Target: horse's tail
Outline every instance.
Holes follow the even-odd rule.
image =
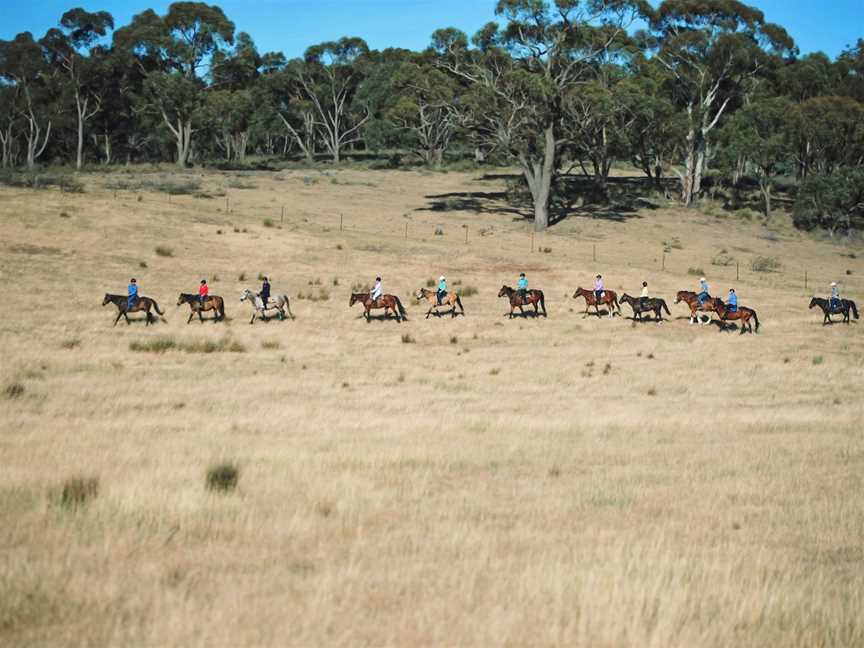
[[[665,310],[666,314],[671,316],[671,314],[665,301],[666,300],[661,299],[661,307]]]
[[[544,294],[542,290],[539,290],[539,303],[542,308],[544,316],[548,317],[548,313],[547,309],[545,305],[545,298]]]
[[[760,325],[756,311],[752,309],[750,309],[754,320],[755,326],[755,331],[758,333]]]
[[[854,319],[858,320],[859,316],[856,304],[855,302],[851,300],[847,300],[851,309],[853,313]]]
[[[164,312],[160,310],[160,309],[155,299],[151,298],[150,299],[158,315],[163,316]]]
[[[456,302],[460,309],[461,313],[461,314],[465,314],[464,308],[462,304],[461,299],[459,295],[457,295],[456,298]],[[856,318],[857,320],[857,316],[856,314]]]
[[[399,313],[402,318],[407,321],[407,312],[401,302],[400,297],[394,295],[395,302],[398,309],[399,309]]]
[[[225,310],[225,302],[224,298],[219,297],[219,305],[220,319],[224,319],[226,315]]]

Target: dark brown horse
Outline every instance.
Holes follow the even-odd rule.
[[[855,318],[858,321],[859,317],[857,306],[853,300],[841,299],[839,308],[832,309],[830,305],[830,300],[817,297],[813,297],[808,308],[820,307],[824,314],[823,325],[827,325],[833,323],[831,319],[832,314],[843,314],[843,323],[850,324],[850,310]]]
[[[415,294],[415,298],[419,301],[426,300],[430,306],[425,318],[428,319],[434,310],[436,315],[440,315],[439,308],[449,306],[451,307],[451,314],[454,319],[457,315],[456,307],[458,306],[461,311],[457,314],[465,315],[464,309],[462,305],[461,299],[456,292],[449,292],[445,295],[440,304],[438,303],[437,294],[435,291],[428,290],[424,288],[420,288]]]
[[[751,317],[755,324],[755,331],[758,332],[759,328],[759,321],[757,316],[755,310],[743,306],[739,306],[736,311],[729,311],[727,307],[719,297],[712,300],[714,309],[723,321],[732,320],[740,320],[741,324],[740,334],[744,334],[746,328],[752,334],[754,329],[750,323]]]
[[[634,320],[642,321],[642,313],[645,312],[653,311],[655,320],[659,322],[663,321],[661,310],[665,310],[667,314],[672,316],[665,301],[661,298],[634,298],[625,293],[621,296],[621,302],[629,304],[633,310]]]
[[[684,301],[690,309],[690,323],[699,320],[699,323],[703,325],[708,324],[711,320],[711,316],[707,314],[705,322],[698,319],[697,312],[710,312],[714,311],[714,303],[713,299],[710,295],[706,297],[702,305],[700,307],[697,293],[690,291],[683,290],[677,292],[674,304]]]
[[[126,313],[144,311],[146,315],[146,319],[145,326],[156,320],[151,313],[151,308],[155,310],[160,317],[165,315],[159,308],[155,300],[147,297],[139,297],[131,309],[128,306],[128,297],[125,295],[107,294],[106,292],[103,302],[103,307],[111,302],[117,307],[119,311],[114,323],[115,327],[121,317],[125,318],[127,324],[132,324]]]
[[[586,305],[583,318],[587,316],[589,307],[594,305],[597,316],[600,318],[599,305],[603,304],[608,306],[609,319],[613,318],[615,309],[617,309],[619,315],[621,315],[621,311],[616,292],[611,290],[605,290],[601,298],[598,302],[595,292],[592,290],[587,290],[580,287],[573,293],[573,298],[583,297],[586,301]]]
[[[514,309],[518,307],[523,317],[525,314],[523,306],[533,305],[535,317],[541,314],[540,308],[544,317],[548,317],[543,290],[527,290],[524,298],[520,291],[505,285],[499,291],[498,298],[507,297],[510,304],[509,318],[514,318]]]
[[[389,311],[392,310],[396,317],[397,322],[407,321],[407,313],[398,297],[390,294],[384,294],[377,300],[372,300],[370,293],[352,293],[349,302],[349,308],[356,303],[361,303],[365,310],[364,315],[368,323],[370,320],[370,311],[374,309],[384,309],[384,319],[389,318]]]
[[[187,321],[187,325],[197,313],[202,324],[204,320],[202,312],[214,310],[214,323],[225,319],[224,301],[222,297],[215,295],[210,295],[205,298],[202,304],[198,295],[193,294],[181,293],[178,299],[177,305],[178,307],[185,303],[189,304],[191,312]]]

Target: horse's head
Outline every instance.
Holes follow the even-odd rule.
[[[178,298],[177,305],[178,306],[179,306],[186,302],[186,295],[182,293],[181,292]]]
[[[109,294],[106,293],[103,300],[102,305],[103,306],[107,305],[107,304],[111,303],[111,299]]]
[[[627,293],[623,293],[621,297],[621,301],[626,303],[630,303],[633,298],[628,295]]]
[[[416,291],[414,295],[415,299],[420,300],[425,297],[427,291],[423,288],[421,288]]]
[[[811,309],[819,305],[819,303],[816,297],[812,297],[810,302],[809,305],[809,309]]]
[[[584,288],[578,287],[574,293],[573,296],[574,300],[575,299],[585,294],[586,294],[586,292]]]
[[[242,302],[252,298],[253,295],[249,289],[245,289],[241,295],[240,301]]]
[[[498,298],[503,297],[511,294],[513,289],[508,286],[504,285],[503,284],[498,294]]]
[[[686,301],[686,299],[687,295],[688,297],[689,291],[681,290],[676,293],[676,298],[674,302],[676,304],[682,301]]]
[[[359,301],[360,301],[360,296],[357,294],[352,293],[349,300],[349,307],[352,306]]]

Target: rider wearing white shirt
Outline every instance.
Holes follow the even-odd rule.
[[[376,282],[370,294],[371,300],[377,301],[383,294],[383,287],[381,278],[380,276],[376,278]]]

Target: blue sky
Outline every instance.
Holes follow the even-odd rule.
[[[493,17],[495,0],[221,0],[208,0],[222,7],[238,29],[250,33],[261,51],[281,51],[290,57],[301,55],[306,46],[347,35],[363,37],[375,50],[393,46],[422,50],[428,43],[431,32],[438,27],[456,26],[471,34]],[[768,20],[786,27],[803,53],[822,50],[832,57],[864,35],[864,0],[750,0],[750,4],[762,9]],[[56,24],[63,12],[71,7],[82,6],[91,11],[105,9],[113,14],[118,25],[127,24],[133,15],[149,7],[163,14],[170,1],[126,0],[30,0],[0,0],[0,38],[9,39],[21,31],[31,31],[37,37]]]

